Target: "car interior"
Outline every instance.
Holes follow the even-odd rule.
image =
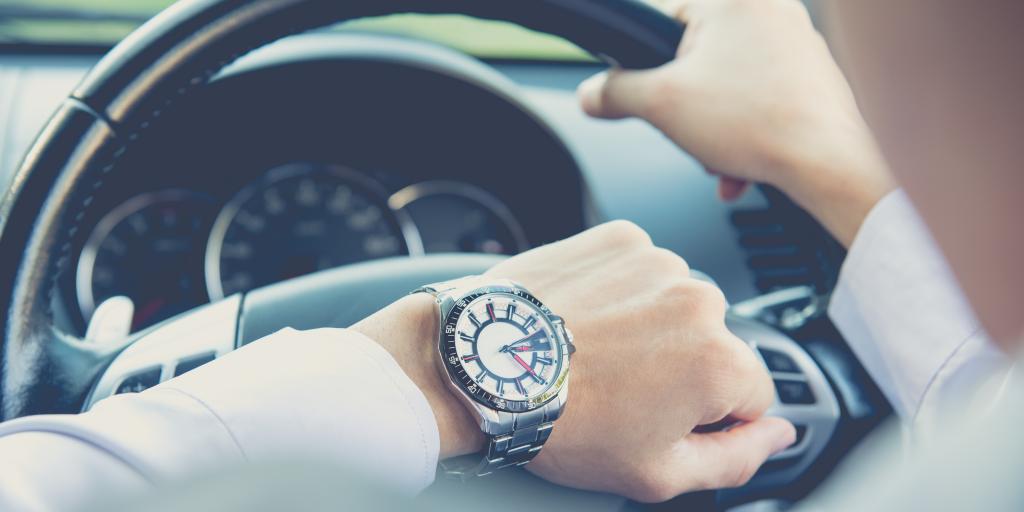
[[[187,2],[146,21],[170,3],[166,0],[85,2],[48,0],[0,5],[0,181],[5,192],[0,208],[0,319],[4,328],[1,408],[4,420],[28,414],[83,411],[109,395],[142,391],[285,327],[348,326],[424,283],[481,272],[503,257],[559,240],[611,219],[631,219],[722,289],[730,303],[727,323],[762,359],[776,383],[777,399],[770,412],[797,425],[798,442],[771,458],[744,487],[682,496],[667,504],[645,505],[618,497],[558,487],[519,469],[466,484],[439,481],[429,492],[445,492],[452,485],[530,485],[561,503],[587,510],[653,510],[690,505],[722,510],[763,501],[795,503],[819,486],[859,441],[892,413],[890,407],[824,314],[845,253],[813,219],[772,187],[755,187],[736,203],[717,200],[714,180],[700,165],[652,127],[637,120],[605,121],[586,117],[574,94],[579,82],[611,66],[650,67],[670,59],[684,29],[642,2],[543,1],[500,3],[455,1],[417,2]],[[56,34],[74,22],[129,28],[104,36]],[[132,299],[130,327],[107,323],[119,295]]]

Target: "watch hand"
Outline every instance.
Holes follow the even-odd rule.
[[[538,377],[537,375],[530,365],[529,365],[518,355],[513,353],[512,355],[518,363],[525,369],[526,369],[528,373],[534,377]]]
[[[510,348],[516,345],[518,345],[523,343],[529,341],[531,337],[535,335],[537,333],[533,333],[533,334],[528,335],[508,344],[509,345],[505,345],[505,348]]]
[[[546,351],[550,349],[546,347],[542,347],[527,345],[516,346],[510,345],[504,345],[498,352],[505,353],[513,351],[517,352],[540,351]]]
[[[527,336],[508,344],[504,345],[500,348],[499,352],[505,353],[512,349],[516,345],[517,345],[527,341],[532,335]]]
[[[506,352],[510,350],[515,350],[520,352],[534,350],[549,350],[549,347],[542,347],[540,341],[545,340],[547,335],[544,331],[539,330],[509,344],[502,347],[501,352]]]

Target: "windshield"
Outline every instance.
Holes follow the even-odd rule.
[[[44,46],[50,45],[96,47],[112,46],[139,25],[170,4],[174,0],[0,0],[0,43],[9,45]],[[431,40],[483,58],[578,61],[591,58],[577,47],[558,38],[525,29],[512,24],[447,15],[395,15],[344,23],[333,29],[391,33]]]

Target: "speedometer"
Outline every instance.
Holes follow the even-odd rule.
[[[273,169],[260,181],[242,190],[220,212],[212,230],[206,253],[206,276],[210,297],[215,300],[228,295],[317,271],[376,258],[423,253],[417,230],[402,212],[394,212],[388,207],[383,189],[354,170],[338,166],[306,163],[295,163]]]

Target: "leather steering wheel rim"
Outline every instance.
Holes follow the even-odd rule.
[[[57,327],[53,305],[59,277],[71,263],[71,240],[95,194],[119,159],[176,100],[210,80],[220,69],[243,54],[289,35],[351,19],[397,13],[453,13],[513,22],[528,28],[560,36],[611,63],[633,68],[655,67],[673,59],[684,29],[682,25],[637,0],[302,0],[183,0],[161,13],[127,37],[104,57],[55,113],[22,162],[0,205],[0,314],[4,337],[0,395],[0,410],[4,419],[32,413],[73,411],[87,390],[78,375],[95,374],[111,358],[110,348],[92,347]]]

